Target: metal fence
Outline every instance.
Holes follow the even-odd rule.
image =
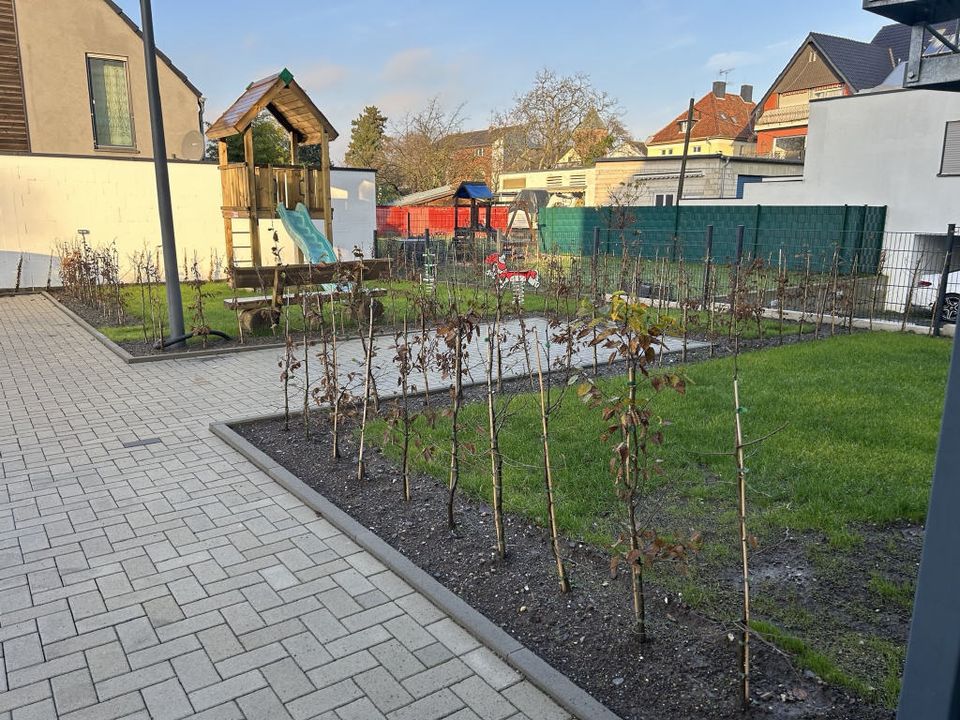
[[[426,233],[420,238],[377,238],[377,256],[391,258],[400,277],[473,282],[488,271],[483,260],[493,253],[504,254],[511,269],[535,268],[541,273],[541,292],[555,292],[559,286],[583,296],[621,291],[667,306],[701,307],[728,304],[738,282],[748,282],[748,299],[753,306],[805,317],[824,316],[846,320],[887,321],[936,328],[934,306],[947,301],[938,315],[955,322],[960,295],[960,250],[952,252],[956,237],[949,228],[942,233],[922,233],[806,231],[799,234],[796,228],[764,228],[762,235],[742,225],[722,237],[710,225],[702,234],[679,236],[665,230],[612,230],[608,227],[554,236],[554,252],[544,252],[529,244],[514,245],[500,234],[461,241]],[[584,248],[582,255],[559,252],[562,248]]]

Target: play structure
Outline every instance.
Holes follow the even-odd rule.
[[[389,261],[339,259],[333,244],[333,212],[331,196],[329,143],[338,137],[337,131],[300,87],[289,70],[285,70],[250,84],[235,102],[207,129],[207,137],[218,142],[226,254],[232,287],[265,290],[265,294],[250,298],[236,298],[225,301],[228,306],[243,312],[248,328],[274,319],[282,304],[300,301],[304,297],[299,288],[320,285],[320,290],[311,294],[326,294],[331,300],[383,293],[364,289],[361,282],[389,275]],[[266,110],[289,135],[290,156],[288,165],[258,165],[254,156],[253,122]],[[263,264],[260,220],[275,222],[278,218],[296,245],[297,263],[292,265]],[[320,146],[320,166],[299,165],[299,148],[304,145]],[[242,135],[244,162],[229,161],[227,138]],[[247,235],[248,244],[236,243],[236,238]],[[289,287],[298,288],[297,292],[286,292]],[[322,221],[322,232],[314,220]]]
[[[492,240],[496,232],[491,224],[491,209],[493,205],[494,197],[489,187],[483,182],[466,181],[461,183],[453,194],[454,210],[454,240],[474,240],[480,238]],[[469,207],[469,217],[466,225],[460,225],[460,207]],[[484,217],[480,219],[482,210]]]

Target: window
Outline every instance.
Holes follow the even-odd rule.
[[[960,175],[960,120],[946,123],[946,127],[940,175]]]
[[[475,149],[475,153],[474,153],[476,157],[484,157],[485,155],[485,148],[481,147]]]
[[[669,207],[673,206],[674,202],[674,194],[656,194],[655,199],[655,205],[658,207]]]
[[[800,160],[804,160],[806,136],[794,136],[792,137],[783,137],[775,138],[773,142],[772,157],[779,159]]]
[[[700,153],[702,150],[702,146],[700,145],[697,145],[693,146],[693,152],[696,153]]]
[[[129,88],[126,60],[121,58],[87,55],[87,61],[91,108],[95,147],[132,149],[136,148],[133,116]]]

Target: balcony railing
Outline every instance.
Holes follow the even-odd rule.
[[[255,167],[255,196],[257,209],[271,209],[282,203],[289,209],[293,209],[298,202],[303,202],[311,213],[323,213],[325,198],[322,169],[293,165],[267,165]],[[248,211],[251,206],[248,167],[242,163],[231,163],[221,169],[221,176],[223,200],[223,210],[238,212]]]

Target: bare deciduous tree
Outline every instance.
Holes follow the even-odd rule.
[[[546,67],[538,72],[530,89],[516,96],[512,108],[494,115],[493,126],[512,129],[505,137],[504,156],[509,159],[508,166],[526,169],[547,169],[555,166],[566,152],[573,147],[580,154],[595,155],[599,145],[609,149],[611,142],[627,135],[619,119],[620,111],[617,101],[605,92],[595,88],[586,74],[563,76]],[[592,120],[595,115],[606,134],[582,132],[587,120]],[[591,158],[581,157],[581,162],[589,162]]]

